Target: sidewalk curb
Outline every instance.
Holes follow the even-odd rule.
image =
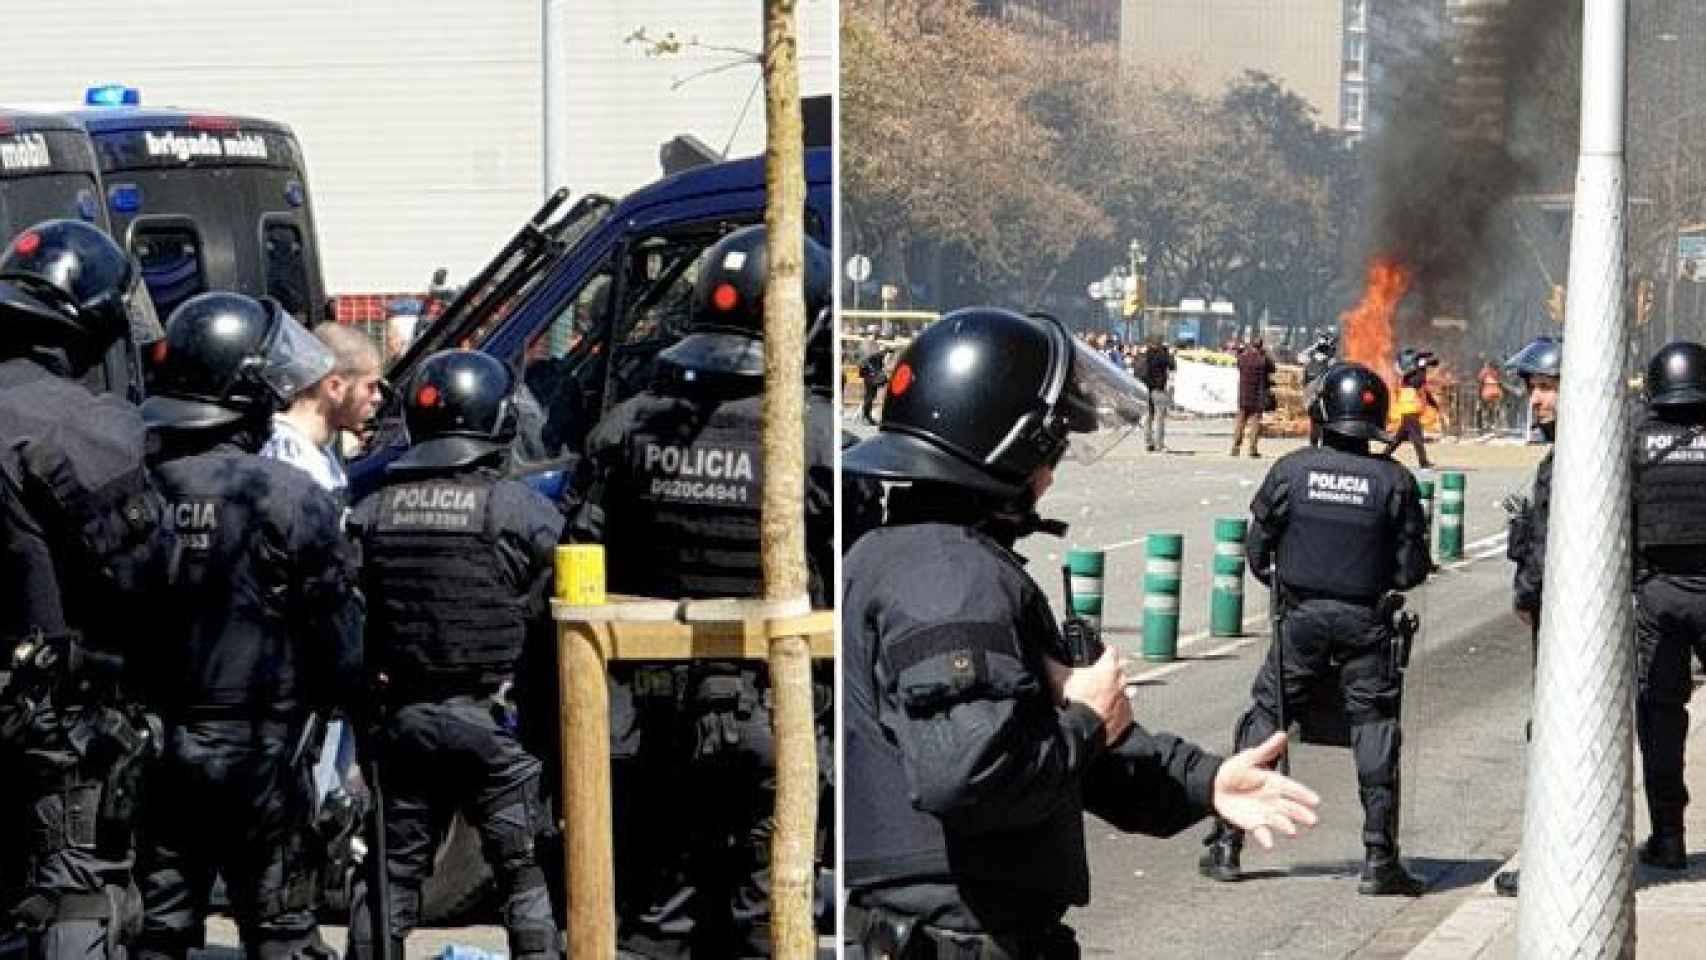
[[[1493,882],[1490,876],[1469,894],[1464,901],[1421,942],[1405,955],[1406,960],[1467,960],[1481,956],[1507,928],[1517,923],[1518,898],[1499,896],[1493,889]],[[1706,683],[1695,688],[1688,705],[1691,719],[1688,731],[1689,744],[1696,743],[1706,725]],[[1636,803],[1637,835],[1644,821],[1644,784],[1640,783],[1641,766],[1638,757],[1634,764]],[[1520,850],[1498,869],[1515,869],[1520,863]],[[1692,773],[1700,770],[1699,758],[1695,757],[1686,769]]]

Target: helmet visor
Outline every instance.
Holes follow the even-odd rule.
[[[318,382],[330,373],[335,365],[335,355],[322,342],[276,304],[272,304],[274,315],[274,330],[266,346],[259,377],[280,400],[287,403],[300,392]]]
[[[1069,338],[1073,348],[1070,374],[1061,397],[1060,408],[1067,418],[1067,427],[1071,432],[1069,453],[1078,463],[1092,463],[1102,458],[1143,423],[1148,409],[1148,389],[1107,358],[1076,338]]]
[[[133,345],[140,349],[164,338],[165,332],[154,306],[148,290],[141,278],[141,273],[138,269],[124,300],[128,319],[130,337]]]

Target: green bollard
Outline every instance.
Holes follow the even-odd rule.
[[[1425,539],[1431,559],[1434,540],[1433,528],[1434,524],[1434,503],[1435,485],[1433,479],[1418,479],[1421,504],[1425,521]]]
[[[1212,565],[1212,583],[1210,613],[1210,634],[1216,637],[1234,637],[1242,635],[1244,599],[1243,593],[1245,565],[1244,542],[1247,532],[1248,520],[1243,517],[1221,517],[1215,519],[1213,528],[1215,544]]]
[[[1100,632],[1102,623],[1105,552],[1101,550],[1075,549],[1068,550],[1067,561],[1070,572],[1073,603],[1071,613],[1085,619],[1095,631]]]
[[[1175,659],[1177,648],[1183,544],[1183,535],[1178,533],[1149,533],[1146,539],[1144,580],[1143,657],[1150,662],[1167,662]]]
[[[1439,559],[1444,560],[1458,560],[1463,558],[1463,516],[1465,500],[1465,475],[1460,472],[1442,472],[1441,479],[1439,546]]]

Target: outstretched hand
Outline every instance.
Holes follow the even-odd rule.
[[[1276,732],[1260,745],[1240,752],[1224,760],[1216,776],[1213,789],[1213,807],[1220,817],[1234,826],[1249,832],[1264,849],[1272,849],[1273,831],[1278,830],[1288,836],[1297,836],[1298,824],[1312,826],[1319,822],[1315,810],[1320,801],[1317,794],[1302,784],[1270,769],[1286,747],[1286,733]]]

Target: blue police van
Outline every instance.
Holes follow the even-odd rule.
[[[468,347],[488,352],[516,369],[537,406],[525,414],[512,470],[555,497],[588,432],[607,409],[648,385],[657,353],[680,338],[689,319],[692,289],[706,251],[727,231],[763,221],[766,195],[763,159],[755,157],[700,166],[660,180],[618,201],[590,195],[569,206],[563,193],[553,198],[387,370],[388,382],[401,386],[422,358],[443,348]],[[406,447],[397,399],[387,404],[370,451],[349,466],[354,497],[375,488],[382,469]],[[828,247],[833,232],[830,149],[823,145],[805,150],[807,233]]]

